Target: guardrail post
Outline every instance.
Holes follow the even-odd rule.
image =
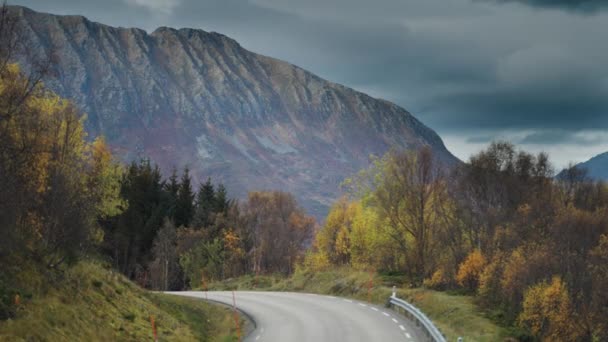
[[[408,302],[398,298],[396,295],[396,288],[394,285],[392,295],[389,299],[388,303],[390,306],[394,306],[397,312],[404,311],[406,317],[410,318],[418,327],[423,327],[425,336],[432,342],[446,342],[446,339],[428,317],[417,308]],[[463,342],[461,338],[457,342]]]

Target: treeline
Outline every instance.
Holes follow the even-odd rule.
[[[0,319],[6,319],[14,316],[22,287],[31,288],[43,277],[45,282],[54,279],[61,274],[61,266],[74,264],[81,256],[92,251],[103,238],[103,231],[97,222],[119,214],[121,201],[119,194],[120,166],[114,163],[108,148],[102,138],[89,142],[84,131],[82,115],[73,105],[44,88],[41,82],[46,66],[32,67],[26,75],[17,65],[10,62],[10,50],[2,49],[0,53],[0,304]],[[11,24],[5,18],[4,10],[0,15],[0,44],[17,43],[5,35],[6,25]]]
[[[122,213],[103,222],[105,237],[102,245],[105,253],[110,256],[116,268],[145,287],[164,290],[177,290],[200,286],[202,281],[217,280],[255,272],[269,273],[276,272],[289,274],[311,239],[315,221],[306,215],[290,194],[279,192],[252,192],[243,204],[229,199],[224,186],[220,184],[216,187],[208,178],[195,193],[192,188],[192,180],[186,168],[179,178],[175,171],[164,181],[159,168],[144,160],[129,166],[120,182],[120,196],[128,205]]]
[[[2,232],[0,243],[0,293],[2,318],[10,317],[13,298],[18,292],[20,267],[31,260],[48,272],[73,264],[85,256],[104,257],[118,270],[147,288],[163,290],[187,289],[207,281],[217,280],[249,273],[290,273],[311,242],[315,221],[304,212],[291,194],[280,192],[253,192],[241,203],[230,199],[223,184],[214,185],[209,178],[194,191],[191,176],[187,167],[178,177],[177,170],[165,179],[159,168],[147,160],[132,163],[126,167],[117,162],[102,138],[89,142],[83,127],[84,117],[72,104],[47,90],[38,79],[22,72],[15,63],[0,64],[0,225]]]
[[[24,289],[36,287],[36,283],[62,281],[62,272],[83,258],[104,258],[117,269],[145,287],[159,290],[192,288],[204,282],[249,273],[290,273],[311,242],[315,221],[307,215],[290,194],[281,192],[253,192],[241,203],[230,199],[223,185],[213,185],[209,179],[194,192],[191,176],[186,168],[179,176],[175,170],[168,178],[164,178],[158,167],[146,160],[124,166],[113,157],[103,138],[88,140],[83,125],[85,117],[74,105],[45,88],[41,80],[52,71],[54,55],[40,56],[35,46],[24,46],[17,20],[11,16],[5,5],[0,10],[0,159],[0,320],[13,317]],[[22,71],[15,60],[27,60],[28,68]]]
[[[602,341],[608,339],[608,188],[603,183],[590,181],[582,170],[571,167],[556,180],[546,154],[533,155],[515,149],[512,144],[498,142],[471,158],[467,163],[451,169],[444,167],[427,148],[416,152],[393,152],[375,161],[372,167],[346,182],[351,192],[351,200],[343,199],[334,205],[323,228],[316,236],[313,251],[306,257],[306,266],[319,269],[339,265],[405,274],[412,284],[444,290],[448,289],[466,291],[476,295],[477,301],[504,322],[517,325],[543,341]]]

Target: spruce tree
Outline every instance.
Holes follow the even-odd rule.
[[[167,181],[164,186],[166,193],[167,211],[166,215],[174,222],[176,222],[175,217],[177,202],[178,194],[180,186],[178,179],[177,172],[176,168],[173,167],[171,175]]]
[[[227,192],[225,187],[223,184],[219,184],[215,196],[215,206],[214,211],[217,213],[221,213],[225,214],[228,210],[230,203],[227,197]]]
[[[177,227],[181,227],[182,226],[187,227],[190,223],[194,214],[194,195],[191,184],[191,178],[189,174],[189,169],[186,167],[183,172],[179,186],[176,203],[175,210],[175,216],[174,220]]]
[[[126,275],[133,276],[138,264],[140,267],[147,263],[154,238],[163,221],[166,207],[163,203],[163,191],[161,181],[161,174],[159,168],[150,164],[149,160],[143,160],[138,163],[134,162],[130,165],[121,183],[121,195],[128,204],[125,211],[114,220],[115,227],[107,227],[107,248],[114,258],[117,267]]]
[[[197,196],[197,203],[196,212],[194,216],[193,225],[197,228],[201,228],[208,227],[211,223],[211,215],[215,207],[215,197],[216,197],[214,188],[209,177],[206,182],[200,186]]]

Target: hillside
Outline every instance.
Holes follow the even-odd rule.
[[[608,181],[608,152],[606,152],[593,157],[587,161],[580,163],[576,165],[577,168],[586,169],[588,176],[594,180]]]
[[[58,57],[54,76],[44,81],[51,90],[76,102],[88,115],[87,129],[92,136],[104,134],[116,153],[126,160],[149,156],[166,171],[188,165],[197,181],[210,177],[225,183],[230,193],[242,198],[249,190],[276,189],[295,193],[305,208],[318,217],[325,214],[330,203],[339,196],[339,184],[347,177],[368,165],[370,154],[381,155],[391,148],[409,149],[429,145],[445,163],[454,163],[458,160],[446,149],[440,137],[405,110],[387,101],[376,99],[354,90],[322,79],[294,65],[245,50],[235,41],[221,34],[199,30],[161,27],[151,33],[135,28],[116,28],[93,22],[81,16],[60,16],[36,12],[23,7],[11,7],[12,13],[19,17],[26,39],[44,55],[52,51]]]
[[[15,290],[21,294],[20,304],[16,306],[16,316],[8,320],[0,320],[0,341],[136,341],[152,340],[153,335],[150,316],[154,317],[158,335],[161,340],[183,341],[217,341],[230,340],[230,334],[233,327],[232,314],[229,309],[190,299],[178,298],[168,295],[150,293],[141,289],[121,275],[109,270],[94,262],[82,262],[74,267],[68,269],[56,279],[49,280],[40,273],[22,263],[17,277],[7,282],[0,279],[0,298]],[[20,282],[19,290],[14,289],[7,292],[7,285],[15,286],[14,281]]]

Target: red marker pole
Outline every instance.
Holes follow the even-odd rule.
[[[233,305],[234,319],[237,332],[238,341],[240,342],[241,340],[241,333],[240,329],[239,318],[238,313],[236,309],[236,302],[235,293],[236,292],[232,291],[233,299]]]
[[[157,331],[154,318],[151,314],[150,316],[150,320],[153,332],[154,342],[158,342],[157,333]]]

